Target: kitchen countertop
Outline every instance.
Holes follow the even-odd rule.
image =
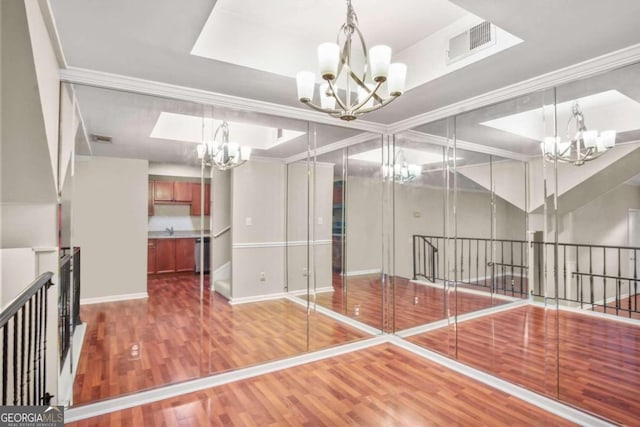
[[[200,231],[176,231],[171,235],[166,231],[149,231],[148,236],[149,239],[163,239],[174,238],[172,239],[179,238],[197,238],[201,237]],[[210,237],[210,231],[205,229],[204,237]]]

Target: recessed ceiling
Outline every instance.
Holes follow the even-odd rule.
[[[335,41],[341,25],[345,22],[346,4],[343,0],[300,1],[292,0],[218,0],[191,50],[191,54],[211,59],[293,78],[300,70],[317,70],[316,48],[322,42]],[[454,62],[447,61],[449,40],[484,20],[445,0],[404,0],[402,6],[387,0],[352,0],[367,47],[385,43],[393,49],[393,61],[408,63],[407,90],[418,86],[520,43],[520,39],[494,26],[494,45]],[[351,66],[359,75],[362,65],[361,47],[357,42],[353,48],[355,65]]]
[[[216,137],[216,133],[224,121],[196,116],[162,111],[159,116],[149,136],[153,138],[198,143],[215,138],[220,142],[222,135]],[[247,146],[254,149],[267,150],[306,134],[305,132],[245,123],[227,121],[230,141],[242,146]]]
[[[549,105],[479,123],[486,126],[530,139],[538,142],[543,140],[545,136],[553,136],[553,126],[547,128],[543,125],[545,120],[553,120],[554,114],[557,114],[558,136],[565,137],[567,127],[574,103],[578,102],[584,116],[587,129],[602,131],[608,129],[624,132],[639,129],[640,104],[616,90],[610,90],[558,103],[554,112],[553,105]]]

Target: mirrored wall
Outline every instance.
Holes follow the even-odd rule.
[[[78,283],[65,297],[67,322],[60,332],[62,377],[75,378],[67,401],[82,404],[313,351],[388,332],[510,382],[621,423],[632,423],[632,411],[640,412],[640,399],[626,391],[640,389],[640,376],[632,367],[640,363],[640,310],[638,306],[639,196],[640,66],[634,65],[437,120],[390,136],[335,126],[92,87],[64,85],[61,129],[62,143],[76,146],[62,173],[61,243]],[[218,139],[216,133],[226,121],[229,141],[252,149],[250,161],[226,171],[199,159],[197,146]]]

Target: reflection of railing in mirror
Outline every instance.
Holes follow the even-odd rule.
[[[422,277],[434,283],[437,275],[437,267],[438,263],[437,259],[438,255],[438,249],[430,240],[428,236],[413,235],[413,278],[415,281],[418,277]]]
[[[558,294],[560,300],[578,308],[631,317],[640,317],[638,289],[638,268],[637,257],[640,247],[562,243],[558,243]],[[536,277],[548,276],[554,273],[553,262],[547,262],[550,267],[544,270],[543,251],[547,251],[547,259],[553,260],[553,243],[532,242],[536,267]],[[553,290],[548,289],[546,293],[537,279],[532,295],[540,297],[553,297]]]
[[[550,242],[531,242],[531,256],[529,260],[527,250],[529,242],[522,240],[476,238],[446,238],[439,236],[425,236],[413,235],[414,280],[422,277],[431,281],[442,280],[443,263],[430,248],[437,250],[447,244],[455,245],[457,256],[455,261],[457,286],[477,288],[500,294],[525,298],[529,293],[534,297],[555,298],[555,286],[544,287],[544,277],[549,285],[556,269],[553,259],[554,244]],[[639,282],[637,260],[640,247],[558,243],[558,299],[567,306],[629,317],[640,317],[638,286]],[[529,275],[530,260],[533,265]],[[546,268],[544,261],[546,250]],[[629,265],[624,264],[629,259]]]
[[[527,242],[520,240],[477,238],[447,238],[440,236],[430,236],[414,235],[413,259],[414,265],[414,278],[422,276],[433,282],[437,280],[443,280],[442,271],[444,271],[443,261],[437,254],[438,250],[448,244],[453,244],[457,254],[454,264],[456,268],[456,281],[458,285],[474,288],[478,288],[505,295],[520,297],[526,296],[528,292],[527,282],[526,247]],[[432,259],[425,260],[425,256]]]
[[[58,302],[58,324],[60,369],[63,369],[64,362],[70,350],[73,333],[76,327],[82,323],[80,317],[80,247],[73,248],[73,256],[69,254],[72,251],[68,248],[62,248],[62,256],[60,259],[60,284]]]

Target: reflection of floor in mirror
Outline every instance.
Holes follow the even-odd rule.
[[[205,283],[204,304],[199,303],[199,277],[192,274],[185,274],[171,277],[150,279],[148,285],[149,299],[143,299],[86,305],[81,306],[81,317],[87,328],[74,387],[74,405],[98,401],[106,398],[200,377],[235,368],[242,367],[335,345],[364,337],[366,334],[318,313],[311,313],[308,341],[307,336],[307,316],[305,307],[284,299],[236,305],[232,306],[217,293],[208,291]]]
[[[457,359],[462,362],[538,392],[555,397],[559,389],[560,399],[576,406],[605,416],[615,421],[636,426],[640,417],[640,324],[632,324],[572,312],[551,310],[538,306],[529,305],[459,323],[457,329],[451,326],[407,338],[411,342],[454,357],[457,343]]]
[[[385,331],[397,331],[443,319],[448,316],[467,313],[510,302],[514,298],[492,298],[483,288],[464,290],[456,293],[448,290],[446,297],[441,284],[418,283],[401,277],[395,277],[395,294],[389,288],[384,300],[395,302],[395,312],[392,305],[385,305]],[[334,292],[324,292],[316,295],[316,303],[339,313],[346,315],[376,328],[381,328],[383,307],[380,274],[353,276],[346,277],[348,292],[344,292],[342,276],[334,272],[333,281]],[[395,313],[395,329],[392,321]]]
[[[405,350],[386,344],[318,361],[201,391],[68,424],[75,427],[99,425],[187,425],[191,426],[220,425],[366,425],[370,426],[379,425],[530,425],[561,426],[573,424],[528,403],[431,362]]]

